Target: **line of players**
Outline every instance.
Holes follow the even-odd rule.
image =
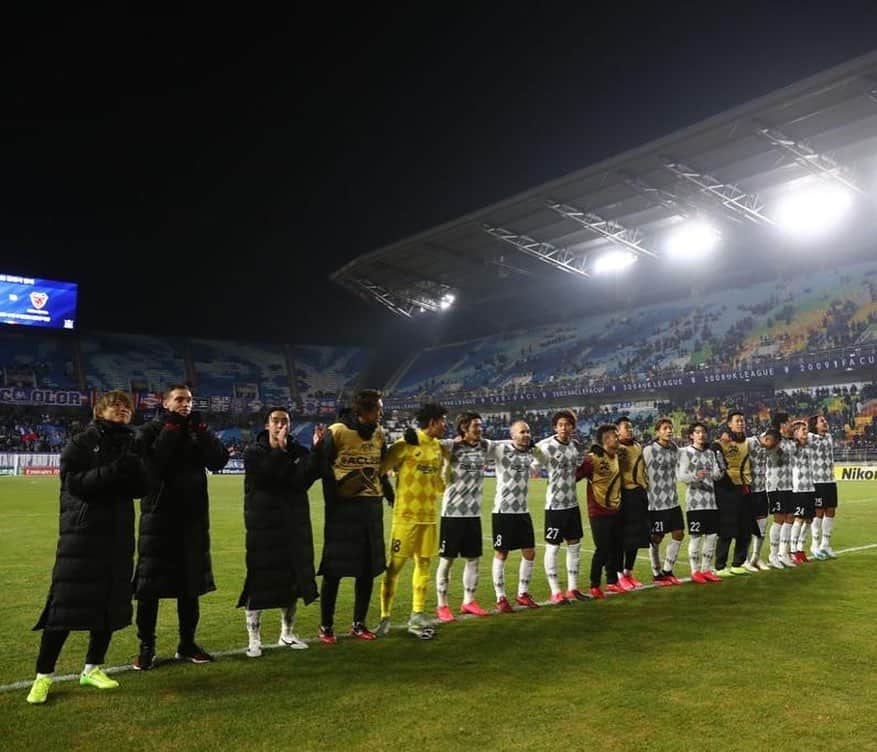
[[[492,576],[498,612],[512,612],[506,589],[505,567],[510,551],[521,550],[516,603],[531,608],[539,607],[529,590],[535,561],[535,536],[528,506],[529,480],[534,469],[547,468],[548,480],[545,500],[544,567],[553,604],[604,597],[605,591],[621,593],[643,586],[633,574],[638,549],[649,548],[654,584],[661,587],[682,584],[673,571],[687,529],[691,580],[699,584],[771,569],[784,569],[806,563],[805,536],[812,533],[811,555],[817,559],[836,558],[830,544],[837,501],[831,438],[824,416],[792,421],[786,413],[775,414],[771,428],[758,436],[746,436],[744,414],[732,410],[711,443],[706,425],[697,421],[687,428],[688,446],[676,447],[671,419],[661,417],[655,425],[656,438],[644,447],[635,441],[629,419],[597,427],[594,444],[588,449],[577,433],[574,413],[562,409],[552,417],[554,435],[534,443],[526,421],[511,424],[509,441],[488,441],[482,437],[482,419],[477,413],[464,413],[456,422],[457,438],[443,439],[444,418],[407,435],[403,442],[424,449],[435,442],[441,451],[445,484],[442,496],[436,581],[439,621],[455,620],[449,604],[449,575],[454,558],[464,558],[462,614],[486,615],[476,599],[479,559],[482,552],[481,509],[485,465],[492,460],[497,468],[492,520],[493,561]],[[579,566],[583,528],[575,482],[587,478],[587,508],[594,546],[587,594],[579,589]],[[429,545],[416,552],[399,537],[395,516],[390,550],[417,557],[420,569],[428,568]],[[560,545],[566,545],[566,588],[562,588],[558,571]],[[420,621],[425,584],[422,573],[414,588],[422,593],[411,622]],[[392,599],[382,599],[381,633],[388,629]],[[775,517],[769,535],[770,552],[766,563],[762,558],[769,514]],[[685,517],[677,491],[677,480],[685,486]],[[666,535],[671,536],[661,560],[658,548]]]

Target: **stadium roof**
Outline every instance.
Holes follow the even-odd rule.
[[[596,252],[618,245],[653,263],[661,254],[666,228],[688,217],[706,216],[733,231],[776,233],[770,207],[792,183],[814,178],[840,184],[857,193],[868,193],[877,181],[877,50],[661,138],[515,196],[354,259],[331,275],[333,280],[366,299],[377,302],[405,317],[419,310],[438,310],[450,294],[465,300],[502,297],[515,287],[508,283],[516,279],[529,282],[570,274],[587,278]]]

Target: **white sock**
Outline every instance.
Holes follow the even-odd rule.
[[[800,533],[803,522],[800,518],[796,518],[791,526],[791,537],[790,542],[792,551],[797,552],[803,549],[798,548]]]
[[[671,538],[671,539],[666,548],[665,553],[664,567],[663,568],[665,572],[672,572],[673,568],[675,565],[681,545],[681,542]]]
[[[782,523],[773,522],[770,529],[770,554],[771,558],[776,558],[779,554]]]
[[[86,663],[82,672],[84,674],[90,674],[94,669],[99,668],[99,664],[90,664]]]
[[[479,559],[466,560],[463,572],[462,579],[464,590],[464,604],[474,602],[479,580]]]
[[[764,537],[758,536],[753,534],[751,537],[751,545],[750,543],[751,552],[749,558],[749,562],[753,565],[760,560],[763,542],[764,542]]]
[[[247,630],[249,639],[252,642],[261,642],[260,630],[262,610],[246,610],[245,613]]]
[[[701,560],[702,534],[690,534],[688,548],[690,569],[693,573],[701,570]]]
[[[811,548],[815,549],[819,548],[822,523],[823,522],[822,518],[814,517],[811,523]]]
[[[559,549],[559,545],[550,544],[546,544],[544,558],[544,569],[550,588],[552,596],[560,592],[560,587],[557,574],[557,554]]]
[[[718,536],[717,534],[709,534],[705,536],[702,553],[701,564],[701,571],[712,571],[714,566],[714,560]]]
[[[781,526],[780,541],[780,556],[788,556],[790,553],[793,523],[783,522]]]
[[[36,679],[45,678],[50,678],[54,675],[51,673],[38,673],[40,672],[36,673]]]
[[[535,563],[533,560],[529,560],[522,558],[519,569],[518,594],[519,596],[529,593],[529,585],[532,578]]]
[[[566,563],[568,579],[568,590],[572,591],[577,589],[577,579],[579,568],[581,543],[567,544],[566,559]]]
[[[504,570],[505,560],[494,557],[492,564],[492,577],[497,601],[506,596],[505,595]]]
[[[294,630],[297,608],[295,603],[291,606],[280,609],[281,617],[281,636],[289,638],[294,632]]]
[[[821,549],[830,549],[830,541],[833,529],[834,517],[825,517],[823,519],[821,535]]]
[[[661,567],[659,550],[660,544],[652,542],[650,542],[649,547],[650,558],[653,572],[653,575],[659,575]]]
[[[436,580],[437,602],[439,607],[443,607],[448,605],[448,597],[447,599],[450,571],[452,562],[450,558],[440,557],[436,573]]]

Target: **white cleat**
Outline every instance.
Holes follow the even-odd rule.
[[[793,560],[789,554],[785,554],[780,557],[780,561],[784,567],[789,568],[793,568],[797,566],[797,563]]]
[[[756,566],[759,571],[767,571],[771,568],[769,565],[759,558],[759,559],[753,562],[752,563]]]
[[[296,634],[291,633],[289,634],[281,634],[278,643],[279,646],[283,646],[298,650],[306,649],[309,647],[307,643],[299,638]]]
[[[742,566],[747,572],[753,573],[757,573],[761,570],[752,563],[747,560]]]
[[[778,556],[769,556],[769,568],[781,570],[785,568],[783,564]]]
[[[246,651],[246,655],[251,658],[257,658],[262,655],[261,642],[257,640],[251,640]]]
[[[373,632],[380,637],[382,637],[389,635],[391,628],[391,620],[388,616],[387,618],[382,618],[380,622]]]

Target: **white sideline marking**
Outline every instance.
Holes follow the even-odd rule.
[[[27,679],[0,686],[0,694],[30,687],[34,679]],[[836,550],[837,555],[844,555],[877,548],[877,543]],[[108,667],[103,669],[108,675],[126,672],[135,670],[129,663],[125,665]],[[246,648],[234,649],[214,652],[213,656],[220,657],[245,654]],[[66,675],[53,677],[53,683],[57,683],[78,680],[81,674],[70,674]],[[285,649],[291,652],[299,652],[276,644],[271,644],[262,646],[262,650]],[[465,614],[458,614],[455,619],[459,621],[480,618]],[[526,611],[531,610],[526,607],[514,605],[514,611]],[[646,584],[637,591],[657,588],[652,584]],[[392,628],[395,630],[403,630],[407,628],[404,622]],[[303,640],[310,644],[318,643],[318,637]],[[539,602],[540,607],[553,605],[549,601]],[[339,639],[353,639],[348,635],[339,635]],[[617,597],[616,593],[606,593],[606,597]],[[689,582],[691,578],[679,578],[684,582]],[[440,624],[438,620],[433,619],[431,623]],[[162,662],[172,662],[176,659],[168,659]],[[490,611],[491,615],[498,615],[498,612]]]

